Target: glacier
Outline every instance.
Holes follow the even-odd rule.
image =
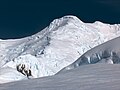
[[[61,18],[53,20],[48,27],[47,27],[34,35],[19,39],[12,39],[4,40],[0,39],[0,52],[1,50],[0,57],[0,83],[5,83],[20,80],[29,79],[26,74],[17,71],[17,66],[20,65],[25,65],[24,69],[26,70],[30,70],[31,74],[30,78],[36,78],[41,77],[54,75],[55,74],[65,67],[69,65],[75,61],[86,52],[91,49],[103,43],[120,36],[120,24],[112,24],[114,25],[107,24],[97,21],[93,23],[85,23],[75,16],[69,15],[68,15]],[[20,69],[23,67],[19,67]]]
[[[120,40],[120,37],[117,37],[117,38],[110,40],[91,49],[89,50],[77,59],[76,61],[64,68],[59,72],[58,73],[69,70],[76,68],[78,68],[80,66],[90,64],[104,63],[109,64],[120,64],[120,42],[119,44]]]

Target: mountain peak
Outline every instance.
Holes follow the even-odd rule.
[[[68,24],[72,24],[71,23],[76,25],[77,26],[81,24],[83,24],[83,23],[78,17],[71,15],[65,15],[67,16],[63,16],[62,18],[55,19],[50,23],[49,27],[50,31],[52,28],[52,30],[57,28],[56,27],[58,28],[64,26]]]
[[[78,20],[78,21],[82,22],[77,16],[71,15],[67,15],[63,17],[61,17],[65,19],[65,18],[74,20]]]

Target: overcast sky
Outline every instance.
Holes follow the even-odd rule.
[[[42,0],[44,1],[40,0],[1,0],[0,3],[0,38],[16,38],[28,36],[38,32],[44,28],[49,25],[49,24],[53,19],[61,17],[65,15],[75,15],[85,22],[93,22],[97,20],[107,23],[120,23],[120,0]]]

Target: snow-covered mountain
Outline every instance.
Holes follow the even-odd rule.
[[[59,19],[55,19],[54,21],[50,23],[50,25],[43,30],[34,35],[25,38],[10,40],[0,40],[0,52],[1,50],[0,57],[0,83],[2,83],[19,80],[31,78],[34,78],[46,76],[53,75],[60,71],[63,68],[72,63],[76,60],[83,54],[87,51],[94,47],[107,41],[117,37],[120,36],[120,26],[119,24],[109,25],[111,24],[106,24],[96,21],[98,22],[92,23],[85,23],[83,22],[75,16],[72,16],[68,15],[70,16],[65,16]]]

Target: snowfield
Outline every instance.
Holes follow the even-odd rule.
[[[50,76],[48,77],[35,79],[25,80],[3,84],[0,85],[0,90],[120,90],[120,65],[118,64],[95,64],[91,65],[85,65],[72,70],[63,72],[58,74],[59,75]]]
[[[112,39],[120,36],[120,24],[116,24],[112,25],[108,24],[105,24],[101,22],[89,23],[85,23],[83,22],[75,16],[71,16],[69,15],[58,19],[53,20],[48,27],[34,35],[27,37],[19,39],[9,40],[0,40],[0,83],[4,83],[14,81],[20,80],[24,80],[30,78],[35,78],[53,75],[55,74],[65,67],[77,60],[79,57],[92,48],[103,43]]]

